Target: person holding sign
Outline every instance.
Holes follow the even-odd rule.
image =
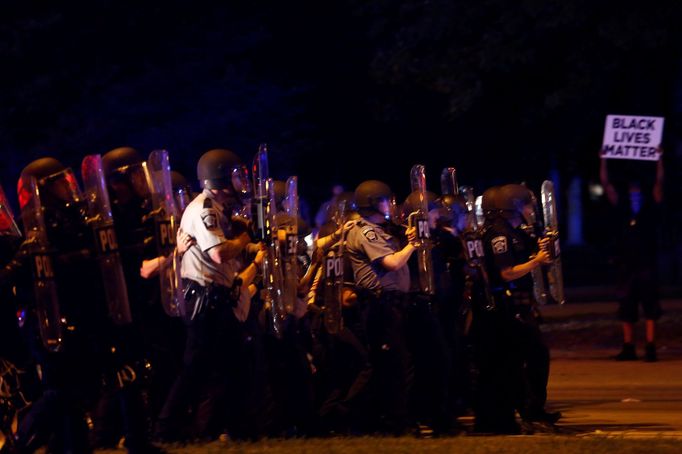
[[[637,360],[634,339],[634,326],[639,317],[637,305],[641,304],[646,322],[646,334],[645,361],[652,362],[657,360],[655,341],[655,324],[662,314],[659,300],[656,268],[657,260],[657,232],[659,224],[660,208],[663,198],[663,180],[664,174],[661,148],[656,146],[656,161],[654,165],[629,161],[612,162],[608,166],[606,159],[610,157],[603,147],[600,153],[601,160],[600,177],[608,201],[614,209],[619,231],[616,250],[618,269],[617,294],[619,302],[619,317],[622,322],[623,336],[623,350],[614,358],[620,361]]]

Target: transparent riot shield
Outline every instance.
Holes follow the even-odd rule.
[[[416,227],[417,233],[418,243],[416,252],[418,261],[420,290],[426,294],[431,295],[435,294],[433,267],[431,252],[432,247],[430,231],[428,219],[428,206],[425,177],[425,170],[423,165],[414,165],[411,170],[411,183],[412,191],[418,193],[418,201],[417,210],[412,213],[408,216],[408,223],[410,227]]]
[[[477,219],[476,207],[476,197],[472,186],[462,186],[460,189],[460,193],[465,201],[467,212],[467,226],[475,230],[478,230],[480,226]]]
[[[483,197],[480,195],[475,198],[474,205],[474,215],[476,223],[479,228],[483,227],[485,223],[485,215],[483,211],[482,204]]]
[[[5,236],[20,237],[21,233],[16,223],[2,186],[0,184],[0,236]]]
[[[102,168],[101,155],[89,155],[82,160],[81,170],[84,186],[84,193],[88,207],[88,223],[93,230],[95,238],[96,254],[103,281],[109,316],[115,324],[126,324],[131,323],[132,319],[129,303],[127,289],[122,266],[109,197]]]
[[[547,304],[548,299],[547,288],[545,281],[545,274],[542,266],[534,268],[531,272],[531,276],[533,281],[533,290],[536,301],[540,304],[543,305]],[[542,230],[540,223],[541,221],[537,213],[537,200],[534,193],[530,190],[533,206],[533,210],[531,214],[531,219],[529,219],[531,225],[526,226],[528,232],[532,237],[537,238],[538,232]]]
[[[38,318],[40,336],[45,348],[53,352],[60,351],[62,346],[62,319],[60,311],[51,250],[49,245],[37,181],[32,177],[20,178],[18,187],[24,231],[29,254],[31,258],[37,318]]]
[[[267,145],[261,144],[253,162],[253,186],[254,194],[253,205],[255,212],[253,217],[256,221],[257,237],[266,245],[266,253],[262,262],[263,285],[263,300],[269,309],[270,321],[270,327],[274,336],[278,338],[282,337],[284,325],[287,314],[284,304],[283,287],[282,260],[281,253],[277,239],[277,230],[275,222],[276,210],[274,180],[269,175],[267,152]]]
[[[158,256],[163,257],[159,271],[161,302],[165,312],[170,316],[176,317],[181,315],[182,310],[181,301],[182,288],[180,271],[181,260],[175,252],[177,227],[179,227],[180,217],[176,204],[171,182],[171,173],[168,152],[164,150],[155,150],[150,153],[147,162],[147,168],[152,199],[155,229],[154,233]]]
[[[333,335],[339,333],[343,326],[342,308],[344,276],[344,253],[346,232],[343,228],[346,218],[346,203],[344,201],[338,205],[336,222],[338,227],[342,228],[342,236],[338,244],[331,249],[323,261],[325,281],[324,294],[325,309],[324,316],[324,322],[327,332]]]
[[[455,195],[459,194],[459,189],[457,181],[456,170],[454,167],[448,167],[444,168],[441,174],[441,193],[444,195]]]
[[[484,299],[485,310],[491,310],[495,308],[495,304],[492,291],[490,285],[489,276],[486,268],[485,255],[482,238],[482,231],[477,221],[476,212],[476,197],[472,187],[468,186],[461,186],[460,192],[464,198],[467,210],[467,218],[466,227],[460,235],[462,242],[464,252],[468,267],[476,275],[467,280],[467,285],[473,286],[474,282],[480,283],[482,295]],[[466,296],[471,299],[473,296],[470,290]]]
[[[293,176],[287,179],[286,184],[286,196],[284,202],[284,207],[286,214],[287,221],[278,227],[284,238],[280,238],[280,250],[282,253],[284,272],[283,271],[284,281],[283,293],[284,299],[284,305],[287,312],[292,314],[296,302],[298,283],[298,260],[297,256],[298,236],[298,219],[299,211],[297,177]]]
[[[555,196],[553,184],[551,181],[545,180],[541,187],[541,202],[545,227],[544,235],[550,240],[549,245],[549,252],[553,260],[547,267],[547,279],[549,287],[549,292],[554,301],[560,304],[565,304],[565,299],[564,286],[560,253],[559,230]]]

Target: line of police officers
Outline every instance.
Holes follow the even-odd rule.
[[[411,194],[398,216],[392,190],[379,180],[364,181],[353,194],[338,196],[327,224],[322,226],[310,258],[302,237],[310,233],[304,221],[287,219],[283,184],[270,187],[274,241],[258,241],[250,215],[253,193],[247,170],[234,152],[220,148],[203,154],[196,169],[202,192],[189,202],[189,185],[176,174],[173,191],[167,154],[157,154],[147,162],[133,148],[122,147],[83,162],[84,193],[71,170],[52,158],[35,160],[22,171],[18,186],[25,235],[23,243],[1,192],[2,308],[19,317],[3,316],[3,361],[35,373],[39,386],[20,385],[16,366],[3,375],[3,383],[14,383],[1,407],[5,449],[28,453],[46,444],[51,452],[88,452],[94,447],[115,446],[122,437],[130,452],[151,452],[157,449],[149,440],[168,441],[228,435],[239,440],[270,436],[373,433],[402,434],[415,429],[423,435],[459,432],[456,418],[473,408],[477,433],[520,433],[516,412],[524,421],[554,423],[560,415],[544,411],[550,356],[538,328],[531,272],[553,261],[533,219],[533,194],[521,184],[488,189],[483,197],[484,225],[479,226],[466,199],[459,194]],[[297,256],[296,300],[280,318],[270,316],[284,293],[286,255]],[[435,288],[425,292],[420,283],[423,257],[428,257]],[[427,227],[406,223],[418,205],[427,202]],[[291,222],[298,227],[295,241],[280,232]],[[19,415],[18,430],[10,429],[14,415]],[[171,213],[184,209],[179,225]],[[159,274],[162,285],[149,278]]]

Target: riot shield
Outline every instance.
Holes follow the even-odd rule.
[[[324,293],[325,310],[324,315],[324,322],[327,332],[333,335],[339,333],[343,326],[342,308],[344,276],[344,250],[346,233],[343,227],[346,216],[346,204],[345,201],[337,207],[337,227],[342,227],[342,236],[337,246],[332,248],[325,258],[324,263],[325,282]]]
[[[414,165],[411,170],[411,185],[412,191],[418,193],[418,201],[417,210],[411,213],[408,217],[408,223],[410,227],[416,227],[418,240],[417,251],[420,290],[427,295],[431,295],[435,294],[433,267],[431,252],[432,247],[430,231],[428,219],[428,206],[426,190],[425,173],[424,165]]]
[[[20,178],[18,187],[24,231],[29,255],[31,258],[36,306],[40,334],[43,344],[49,351],[56,352],[61,350],[62,344],[62,318],[60,312],[51,251],[49,245],[37,181],[33,176],[26,178]]]
[[[110,202],[103,173],[101,155],[89,155],[82,160],[81,170],[84,186],[84,192],[88,207],[88,223],[94,231],[96,254],[103,281],[109,316],[115,324],[127,324],[132,322],[126,285],[114,225]]]
[[[554,301],[560,304],[565,304],[564,286],[560,253],[559,234],[558,222],[555,197],[553,183],[547,180],[542,183],[541,190],[541,200],[545,229],[544,235],[549,238],[549,252],[553,260],[551,264],[547,266],[547,277],[550,294]]]
[[[460,193],[465,201],[467,212],[467,226],[474,230],[478,230],[480,226],[477,221],[476,208],[476,197],[472,186],[463,186],[460,188]]]
[[[191,187],[183,175],[176,171],[171,171],[171,183],[177,209],[180,214],[183,213],[186,208],[192,200],[192,194]]]
[[[20,237],[21,233],[15,221],[11,208],[1,185],[0,186],[0,236],[5,236]]]
[[[280,250],[282,253],[284,272],[284,285],[283,289],[284,305],[287,312],[292,313],[296,302],[298,282],[298,259],[297,255],[298,237],[298,199],[297,176],[292,176],[287,179],[286,184],[286,196],[284,202],[284,207],[286,214],[287,222],[277,227],[284,236],[280,240]]]
[[[476,275],[467,280],[467,286],[472,287],[475,280],[480,283],[485,306],[484,309],[491,310],[495,308],[495,304],[485,263],[485,254],[482,239],[482,232],[476,218],[476,198],[472,187],[466,186],[461,186],[461,193],[465,200],[467,211],[467,222],[465,230],[461,232],[460,237],[462,241],[463,249],[469,270]],[[473,296],[470,287],[467,298],[471,299]]]
[[[253,162],[252,172],[254,196],[252,206],[253,211],[252,218],[255,222],[255,236],[264,242],[269,234],[265,233],[267,229],[266,222],[269,200],[266,188],[266,183],[269,176],[269,171],[267,153],[267,144],[261,144]]]
[[[255,212],[253,217],[256,221],[257,237],[266,245],[266,253],[262,262],[263,286],[263,299],[270,312],[270,327],[275,337],[281,338],[283,333],[283,325],[287,312],[284,306],[283,283],[281,253],[277,239],[277,229],[275,224],[276,206],[275,200],[274,181],[269,175],[267,152],[267,145],[261,144],[253,162],[253,179],[254,201],[253,205]]]
[[[444,195],[455,195],[459,194],[459,189],[457,181],[456,173],[456,169],[453,167],[444,168],[441,174],[441,193]]]
[[[545,281],[545,274],[542,266],[534,268],[531,272],[531,276],[533,281],[533,290],[536,301],[541,305],[545,305],[548,299],[547,288]],[[525,228],[528,234],[533,238],[537,238],[538,232],[542,231],[541,221],[537,213],[537,200],[534,193],[529,190],[533,206],[533,210],[531,214],[531,218],[529,220],[531,225],[526,226]]]
[[[179,224],[180,218],[175,202],[171,181],[171,173],[168,154],[167,150],[155,150],[150,153],[147,162],[147,167],[153,207],[155,229],[154,233],[158,256],[163,257],[159,271],[161,302],[165,311],[169,316],[176,317],[181,315],[180,296],[182,292],[180,270],[180,258],[174,253],[176,244],[176,235]]]
[[[480,230],[468,229],[464,232],[462,232],[461,237],[463,244],[463,248],[468,267],[471,274],[467,280],[467,285],[473,286],[475,281],[479,283],[482,294],[485,311],[495,309],[495,304],[485,263],[484,254],[484,250]],[[466,298],[473,299],[473,293],[471,287]]]
[[[474,217],[476,225],[480,228],[484,226],[486,217],[482,207],[482,202],[483,198],[481,194],[475,198],[474,203]]]

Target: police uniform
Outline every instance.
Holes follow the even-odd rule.
[[[222,205],[214,200],[210,191],[206,189],[189,204],[182,218],[180,228],[197,242],[187,250],[182,258],[181,272],[182,278],[191,280],[203,287],[210,285],[216,285],[226,287],[231,287],[239,265],[236,260],[229,260],[222,264],[217,264],[209,257],[208,250],[228,240],[226,236],[231,230],[230,221]]]
[[[326,313],[314,314],[314,361],[317,371],[315,375],[317,404],[320,428],[324,433],[333,431],[337,433],[358,432],[368,429],[367,410],[369,391],[369,382],[372,375],[372,369],[363,335],[363,327],[359,317],[358,304],[354,304],[350,307],[343,307],[343,301],[337,301],[341,304],[342,324],[341,328],[334,336],[328,332],[322,320]],[[330,297],[336,299],[336,288],[327,279],[335,279],[337,254],[341,243],[337,242],[329,248],[318,271],[314,284],[311,288],[316,306],[326,307]],[[343,286],[347,288],[354,288],[352,268],[349,261],[344,258],[342,262]],[[321,226],[320,237],[331,235],[336,229],[336,224],[330,223]]]
[[[439,326],[446,348],[445,359],[448,365],[447,373],[450,377],[448,385],[449,400],[447,410],[451,412],[460,412],[464,410],[465,402],[468,398],[468,381],[467,376],[469,369],[466,360],[465,340],[466,318],[469,314],[464,305],[463,298],[465,287],[465,266],[466,262],[463,249],[463,241],[448,231],[437,227],[431,233],[434,246],[432,250],[436,291],[434,297],[434,307],[440,326]]]
[[[281,339],[271,335],[266,338],[266,346],[268,358],[269,378],[273,401],[271,405],[274,415],[270,432],[275,436],[301,436],[309,434],[313,426],[314,412],[314,394],[312,370],[308,356],[311,352],[311,339],[310,322],[305,301],[301,298],[296,297],[291,312],[287,314],[282,327]],[[298,251],[292,248],[291,240],[285,232],[297,225],[298,220],[283,210],[282,204],[286,191],[285,182],[275,181],[275,187],[278,211],[274,217],[274,223],[277,227],[277,237],[282,259],[282,272],[286,281],[288,278],[297,279],[299,275],[287,275],[286,263],[296,255]]]
[[[500,274],[503,269],[528,262],[532,254],[537,252],[537,239],[530,229],[513,228],[505,219],[498,217],[484,232],[484,243],[486,262],[496,306],[503,334],[508,336],[508,343],[504,343],[507,356],[512,359],[508,369],[511,380],[509,390],[514,406],[525,419],[534,420],[545,417],[546,390],[549,374],[549,350],[538,327],[533,290],[533,280],[530,273],[510,282],[506,282]]]
[[[206,377],[214,376],[218,380],[225,375],[226,362],[221,349],[226,349],[228,327],[234,322],[232,307],[237,303],[231,288],[240,265],[237,259],[228,260],[221,264],[215,263],[208,254],[209,250],[227,241],[231,227],[225,208],[215,200],[209,189],[205,189],[187,206],[179,226],[196,241],[182,256],[181,273],[184,289],[185,317],[187,325],[187,333],[182,370],[174,383],[158,418],[157,436],[162,439],[176,439],[189,405],[207,385]]]
[[[48,351],[41,343],[32,342],[32,352],[41,369],[45,392],[23,420],[17,438],[20,449],[30,450],[30,445],[43,440],[47,430],[55,430],[56,440],[63,445],[55,450],[84,450],[83,445],[75,448],[74,444],[87,444],[87,427],[80,413],[82,404],[95,398],[102,381],[116,376],[126,358],[126,349],[120,338],[127,323],[114,326],[108,313],[104,285],[108,275],[97,265],[93,231],[87,216],[86,203],[81,197],[73,173],[53,158],[43,158],[33,162],[22,171],[19,184],[23,203],[39,203],[42,207],[42,220],[38,217],[26,222],[44,223],[46,243],[40,245],[50,256],[50,272],[43,272],[44,277],[54,278],[59,313],[51,312],[50,326],[60,326],[66,320],[67,329],[63,331],[61,352]],[[131,450],[146,446],[143,412],[136,404],[142,401],[133,397],[120,403],[127,416],[136,415],[125,420],[126,444]],[[35,178],[40,188],[40,200],[30,198],[30,177]],[[30,329],[37,329],[29,322],[24,324],[29,340],[36,339]],[[51,427],[43,423],[46,414],[51,412],[52,421],[59,421]]]
[[[410,287],[409,271],[407,265],[390,272],[381,265],[381,259],[400,250],[399,240],[385,232],[383,228],[365,219],[361,219],[347,232],[346,254],[352,266],[356,285],[358,290],[358,304],[365,305],[367,311],[366,328],[370,352],[370,360],[374,368],[373,389],[383,421],[380,429],[396,433],[402,433],[407,427],[408,374],[410,359],[406,343],[406,309],[409,302],[407,292]]]
[[[353,268],[356,286],[360,289],[374,293],[389,292],[407,292],[410,286],[409,268],[405,266],[393,271],[385,270],[378,261],[384,257],[390,255],[400,250],[400,243],[397,238],[388,234],[378,225],[364,219],[356,222],[355,226],[348,232],[346,245],[349,260]]]

